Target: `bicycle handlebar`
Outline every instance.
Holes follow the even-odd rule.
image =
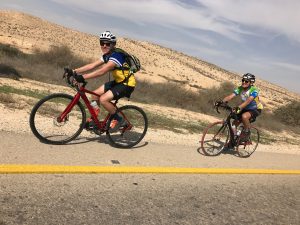
[[[68,85],[72,87],[79,88],[80,84],[82,84],[81,86],[85,87],[87,84],[87,82],[85,81],[82,83],[78,83],[75,78],[76,74],[77,76],[76,72],[72,72],[74,71],[68,68],[64,68],[64,71],[63,78]]]
[[[215,107],[216,111],[220,114],[219,109],[219,107],[223,108],[228,111],[230,112],[229,117],[230,118],[234,118],[232,119],[237,120],[238,118],[236,113],[234,112],[232,107],[230,106],[225,102],[222,102],[218,104],[216,103],[215,102]]]
[[[215,108],[218,113],[221,113],[219,111],[219,107],[223,108],[228,111],[232,112],[232,107],[230,107],[227,103],[223,102],[219,104],[215,104]]]

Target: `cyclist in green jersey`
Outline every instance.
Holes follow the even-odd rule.
[[[250,134],[250,122],[254,122],[256,119],[256,117],[260,115],[263,108],[262,104],[259,100],[259,92],[258,88],[254,86],[255,80],[255,74],[247,73],[242,76],[242,85],[236,88],[230,95],[226,96],[223,100],[216,103],[216,104],[220,104],[222,102],[228,102],[238,95],[242,98],[242,103],[236,107],[232,108],[237,115],[237,120],[234,121],[233,125],[238,126],[242,122],[244,126],[244,129],[241,137],[243,141],[248,141]]]

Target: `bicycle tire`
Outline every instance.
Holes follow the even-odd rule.
[[[136,106],[132,105],[126,105],[119,108],[119,115],[124,118],[124,124],[115,132],[111,132],[109,128],[106,133],[108,139],[111,144],[112,145],[119,148],[130,148],[136,145],[143,139],[146,134],[148,127],[148,119],[145,112],[140,108]],[[110,124],[112,118],[110,118],[107,124]]]
[[[237,144],[236,149],[239,157],[246,158],[251,156],[255,151],[256,150],[259,143],[260,135],[259,131],[256,127],[252,126],[250,128],[250,136],[249,141],[245,142],[242,142],[242,144]],[[237,143],[240,143],[240,136],[237,141]]]
[[[204,154],[208,156],[215,156],[220,154],[223,150],[229,139],[229,129],[227,125],[224,121],[220,121],[210,124],[204,131],[200,142],[201,144],[201,148]]]
[[[30,120],[29,118],[30,127],[33,133],[41,142],[49,144],[65,144],[75,139],[82,131],[84,127],[86,119],[86,114],[85,109],[81,102],[79,102],[72,108],[65,121],[61,122],[62,123],[57,122],[57,118],[65,109],[68,104],[72,101],[74,97],[68,94],[56,93],[45,97],[35,104],[30,114]]]

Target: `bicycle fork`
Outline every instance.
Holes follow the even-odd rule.
[[[68,115],[73,108],[78,102],[80,98],[80,94],[78,92],[74,97],[72,101],[67,105],[66,109],[62,112],[60,116],[57,117],[57,122],[59,122],[59,123],[67,121]]]

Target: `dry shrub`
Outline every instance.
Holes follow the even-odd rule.
[[[5,77],[12,78],[16,80],[20,80],[19,79],[21,76],[19,72],[12,66],[6,64],[0,63],[0,77]]]
[[[189,110],[197,112],[207,113],[212,114],[214,111],[213,106],[215,101],[223,98],[231,93],[234,89],[234,85],[229,82],[224,83],[218,87],[213,88],[204,90],[201,90],[197,93],[190,91],[186,90],[182,85],[171,83],[155,83],[155,84],[144,82],[139,82],[137,86],[137,90],[133,94],[134,99],[145,103],[156,104]]]
[[[233,91],[235,87],[234,84],[233,84],[229,82],[223,82],[219,87],[215,87],[208,89],[204,90],[200,90],[199,95],[199,97],[201,104],[200,106],[201,112],[205,113],[214,114],[215,116],[215,111],[213,107],[216,100],[220,100],[224,98],[226,96],[230,95]],[[231,101],[229,105],[236,106],[240,100],[237,98]]]
[[[149,83],[140,81],[137,86],[135,91],[133,94],[133,98],[138,101],[153,104],[158,104],[166,106],[182,108],[196,111],[195,103],[196,104],[198,94],[184,89],[181,85],[173,83]]]
[[[20,56],[24,57],[25,55],[23,52],[18,49],[14,47],[10,46],[12,45],[0,43],[0,53],[2,56],[15,57],[22,57]]]
[[[300,102],[295,100],[287,104],[276,109],[274,112],[275,117],[279,119],[282,123],[293,126],[300,126]]]
[[[268,130],[278,131],[282,131],[282,130],[286,129],[286,126],[276,119],[276,118],[273,113],[269,112],[266,112],[263,110],[261,115],[256,119],[255,126],[259,127],[260,128],[264,128]]]
[[[8,45],[0,44],[0,48],[1,62],[5,67],[2,66],[2,71],[9,73],[15,73],[14,77],[18,77],[21,73],[23,77],[48,83],[57,84],[63,84],[62,81],[63,67],[68,66],[71,68],[79,67],[87,63],[85,60],[79,57],[75,56],[67,46],[63,46],[57,47],[53,46],[47,51],[43,51],[35,49],[33,54],[25,54],[14,48]]]
[[[9,104],[18,102],[13,98],[12,94],[6,93],[0,93],[0,102],[4,104]]]
[[[75,56],[68,46],[51,46],[49,50],[47,51],[42,51],[38,49],[34,49],[34,54],[31,56],[33,61],[37,63],[48,64],[63,68],[64,67],[68,67],[72,68],[81,66],[87,63],[82,58]]]

